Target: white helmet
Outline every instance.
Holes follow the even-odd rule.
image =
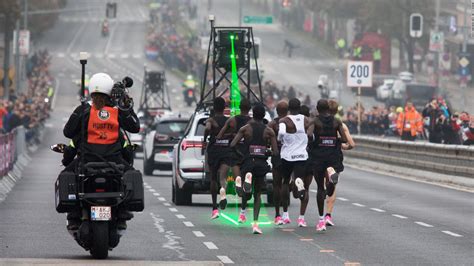
[[[110,76],[108,74],[104,73],[96,73],[90,78],[89,85],[90,94],[97,93],[101,93],[105,94],[110,95],[111,92],[114,84],[114,82]]]

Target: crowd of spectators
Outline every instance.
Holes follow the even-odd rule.
[[[28,142],[33,142],[38,141],[39,131],[42,126],[44,121],[49,117],[50,105],[49,99],[52,95],[52,78],[49,73],[50,57],[47,51],[38,51],[30,59],[28,63],[28,77],[27,88],[24,93],[16,93],[13,90],[8,99],[0,100],[0,133],[8,133],[20,126],[26,127],[26,137]]]

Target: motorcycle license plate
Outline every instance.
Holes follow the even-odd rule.
[[[107,206],[91,206],[91,220],[94,221],[107,221],[111,220],[112,215],[111,214],[111,207]]]

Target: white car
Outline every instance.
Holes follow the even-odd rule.
[[[192,205],[192,194],[210,194],[210,176],[205,161],[205,151],[203,148],[203,141],[205,125],[205,121],[209,118],[209,113],[206,109],[193,114],[186,128],[184,136],[175,146],[172,167],[172,201],[177,205]],[[268,203],[273,203],[273,196],[272,175],[270,171],[266,177]]]
[[[376,92],[376,99],[379,100],[383,100],[381,101],[388,99],[390,96],[392,87],[395,81],[394,79],[385,79],[383,82],[383,84],[377,87]]]

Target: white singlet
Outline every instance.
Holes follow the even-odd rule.
[[[288,118],[290,118],[294,124],[296,128],[296,133],[287,133],[285,128],[285,132],[279,132],[282,144],[281,153],[281,158],[287,161],[304,161],[308,159],[307,146],[308,142],[308,138],[305,129],[304,120],[306,116],[299,114],[297,115],[288,115]],[[279,125],[284,124],[283,122]]]

